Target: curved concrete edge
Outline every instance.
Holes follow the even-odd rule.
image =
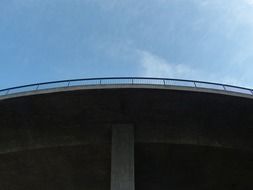
[[[50,144],[37,144],[28,146],[10,147],[6,147],[6,149],[0,151],[0,155],[5,154],[9,154],[19,152],[29,151],[54,148],[67,147],[82,146],[94,144],[101,144],[99,143],[93,143],[77,141],[75,142],[70,143]],[[211,147],[229,149],[235,149],[247,151],[252,151],[252,149],[251,147],[239,146],[232,146],[227,144],[213,143],[212,142],[208,143],[207,142],[199,144],[199,143],[192,141],[176,141],[170,140],[172,141],[152,141],[148,143],[158,144],[162,143],[178,145],[189,145],[207,147]],[[138,140],[134,143],[147,143],[149,142],[138,141]],[[109,142],[105,142],[102,144],[110,144]]]
[[[218,94],[237,97],[252,99],[253,99],[253,95],[236,92],[220,90],[216,89],[188,87],[182,86],[166,86],[162,85],[144,84],[116,84],[110,85],[112,84],[104,85],[87,85],[64,87],[60,87],[47,89],[30,91],[17,93],[6,95],[0,96],[0,101],[3,100],[22,97],[28,96],[39,95],[54,93],[67,92],[84,90],[111,89],[150,89],[169,90],[181,91],[198,92],[205,93]]]

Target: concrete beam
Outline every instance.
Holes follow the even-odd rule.
[[[111,170],[111,190],[134,190],[135,183],[134,180],[134,129],[133,125],[113,125],[112,128],[112,137]]]

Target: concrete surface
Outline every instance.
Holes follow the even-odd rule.
[[[112,126],[112,147],[111,152],[112,150],[111,159],[111,190],[134,190],[135,184],[134,177],[135,179],[134,172],[134,126],[130,124],[116,124]]]
[[[64,91],[13,97],[0,100],[0,189],[9,190],[46,189],[51,190],[64,189],[77,190],[81,189],[96,190],[110,189],[111,177],[111,170],[112,126],[121,123],[130,123],[134,125],[135,147],[135,189],[156,190],[160,189],[191,190],[203,189],[210,190],[216,189],[243,190],[253,189],[253,110],[253,102],[251,98],[215,93],[182,90],[135,88],[114,88],[112,89],[86,89],[70,91]]]

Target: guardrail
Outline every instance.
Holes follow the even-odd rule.
[[[173,86],[177,86],[197,88],[202,88],[219,90],[229,92],[233,92],[251,95],[253,96],[253,90],[248,88],[239,87],[230,85],[216,83],[199,81],[191,80],[176,79],[162,78],[138,77],[109,77],[105,78],[94,78],[76,79],[56,81],[40,83],[33,84],[20,86],[16,87],[8,88],[0,90],[0,96],[4,96],[16,93],[35,91],[54,88],[65,87],[83,86],[98,85],[135,85],[139,84],[152,85]]]

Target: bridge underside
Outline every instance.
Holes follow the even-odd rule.
[[[242,189],[249,190],[253,188],[252,179],[252,174],[253,170],[252,165],[253,155],[251,152],[227,149],[207,147],[203,147],[192,145],[177,145],[162,143],[157,144],[151,143],[135,143],[135,189],[155,190],[180,189],[194,190],[199,189],[215,189],[219,190],[230,189]],[[101,145],[78,145],[71,147],[59,147],[39,149],[20,152],[11,153],[0,156],[0,169],[1,189],[46,189],[53,190],[57,189],[68,190],[73,189],[110,190],[110,145]]]
[[[67,92],[22,97],[0,101],[0,189],[29,189],[94,190],[124,189],[149,190],[170,189],[191,190],[204,189],[209,190],[217,189],[242,190],[253,189],[253,125],[253,114],[252,110],[253,100],[249,99],[217,94],[151,89],[98,89]]]

